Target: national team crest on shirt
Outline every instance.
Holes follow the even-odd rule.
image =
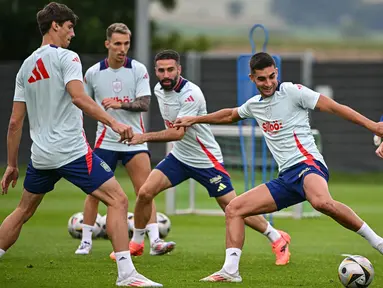
[[[165,117],[169,117],[169,106],[166,104],[164,104],[164,115]]]
[[[114,80],[112,84],[113,90],[116,94],[117,93],[121,92],[122,88],[122,82],[118,80],[115,81]]]
[[[265,114],[268,119],[271,119],[272,117],[272,111],[270,106],[267,106],[265,109]]]

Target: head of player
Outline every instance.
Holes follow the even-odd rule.
[[[69,8],[66,5],[54,2],[50,2],[50,3],[37,13],[37,22],[41,33],[43,37],[43,43],[46,42],[52,43],[62,48],[66,48],[70,45],[71,40],[75,35],[74,31],[74,27],[79,17]]]
[[[105,46],[108,50],[108,58],[109,64],[112,64],[112,66],[121,66],[123,65],[130,47],[131,32],[125,24],[121,23],[114,23],[109,26],[106,31],[106,37]]]
[[[273,58],[268,54],[264,52],[254,54],[251,58],[250,63],[250,72],[249,76],[251,80],[255,84],[257,88],[260,93],[264,98],[272,96],[277,88],[278,84],[278,69]]]
[[[165,91],[171,91],[177,85],[180,78],[181,73],[180,56],[176,51],[172,50],[165,50],[158,53],[155,57],[155,72],[161,86]]]

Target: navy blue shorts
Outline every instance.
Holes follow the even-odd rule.
[[[198,168],[192,167],[183,163],[177,159],[170,153],[154,168],[159,170],[167,176],[171,183],[173,187],[190,178],[195,180],[207,189],[210,197],[219,197],[225,195],[235,189],[233,189],[229,173],[225,169],[222,163],[218,163],[215,167],[209,168]]]
[[[308,164],[303,162],[295,165],[279,174],[278,178],[272,180],[266,184],[279,210],[296,204],[305,201],[306,199],[305,193],[303,187],[304,177],[312,173],[317,174],[322,177],[328,182],[329,178],[329,173],[327,168],[319,161],[314,160],[314,161]]]
[[[35,169],[30,161],[27,169],[23,187],[28,191],[35,194],[43,194],[52,191],[55,185],[62,177],[75,185],[81,189],[86,193],[89,194],[98,189],[101,185],[114,176],[113,171],[105,162],[92,152],[85,155],[57,169],[43,170]]]
[[[96,148],[95,150],[94,148],[94,153],[107,163],[112,170],[113,172],[116,169],[118,161],[121,160],[123,166],[124,165],[125,166],[134,156],[140,153],[147,153],[150,158],[150,154],[148,150],[143,150],[124,152],[114,151],[100,148]]]

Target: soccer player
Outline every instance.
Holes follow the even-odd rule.
[[[93,153],[86,140],[82,125],[82,111],[108,126],[114,131],[121,135],[121,139],[129,139],[133,133],[131,127],[117,121],[96,104],[84,91],[82,71],[82,66],[78,55],[74,52],[66,49],[74,36],[74,27],[78,18],[66,5],[51,2],[37,13],[38,26],[43,37],[41,47],[34,51],[23,63],[17,75],[13,109],[9,125],[7,141],[8,151],[8,165],[1,182],[2,194],[7,193],[10,182],[15,187],[18,177],[17,158],[23,123],[27,110],[30,127],[30,135],[33,142],[31,161],[28,166],[24,183],[24,190],[19,205],[3,222],[0,228],[0,258],[16,242],[23,225],[33,215],[46,193],[54,189],[55,183],[63,177],[83,190],[104,202],[108,207],[107,229],[117,258],[118,276],[116,286],[147,286],[162,287],[162,285],[154,282],[137,273],[131,259],[128,243],[127,212],[128,200],[108,165]]]
[[[331,217],[340,224],[364,237],[373,247],[383,254],[383,239],[379,236],[347,206],[333,199],[329,192],[327,182],[329,178],[328,170],[324,160],[317,148],[312,135],[308,115],[308,109],[316,109],[334,114],[367,128],[378,136],[382,136],[383,130],[383,124],[374,122],[355,111],[301,85],[295,85],[288,82],[278,83],[277,78],[278,71],[272,58],[269,54],[262,52],[252,56],[250,63],[250,78],[256,85],[260,94],[253,97],[240,107],[231,109],[223,109],[207,115],[182,117],[176,121],[175,127],[194,127],[190,125],[204,123],[219,124],[236,122],[246,118],[256,119],[263,132],[267,145],[278,164],[280,173],[278,178],[254,188],[232,200],[225,210],[226,220],[226,259],[221,270],[201,280],[216,282],[224,281],[233,282],[242,282],[238,267],[244,240],[244,219],[250,215],[257,215],[273,212],[307,200],[317,210]]]
[[[130,250],[133,255],[143,252],[143,234],[146,224],[150,218],[152,200],[157,194],[190,178],[194,179],[207,189],[210,197],[214,197],[223,210],[236,195],[232,185],[230,177],[223,165],[223,160],[220,148],[213,135],[208,125],[197,125],[187,130],[174,128],[173,123],[179,117],[187,115],[206,115],[206,104],[203,93],[199,87],[191,82],[181,77],[180,55],[175,51],[166,50],[157,54],[155,58],[155,72],[160,82],[155,86],[154,92],[158,100],[160,111],[167,129],[162,131],[156,132],[137,134],[129,141],[129,145],[139,145],[146,142],[165,142],[174,141],[173,149],[167,157],[157,165],[139,191],[135,209],[135,225],[134,234],[130,246]],[[272,244],[272,249],[276,256],[276,265],[285,265],[289,262],[290,256],[289,248],[290,236],[286,233],[275,229],[261,216],[246,218],[246,225],[266,235]]]
[[[114,23],[107,28],[105,45],[108,50],[108,57],[87,70],[85,77],[85,85],[86,91],[99,105],[107,110],[108,114],[119,121],[132,127],[135,133],[144,133],[144,126],[141,112],[148,111],[150,102],[151,92],[147,70],[142,63],[127,57],[130,44],[131,32],[124,23]],[[151,166],[148,148],[146,143],[134,146],[128,146],[119,142],[120,136],[102,122],[98,122],[98,126],[94,153],[107,163],[114,172],[120,159],[133,184],[136,194],[147,178],[151,170]],[[92,231],[97,215],[99,200],[95,197],[88,195],[85,200],[84,211],[84,223],[82,231],[82,241],[75,254],[89,254],[92,247]],[[159,238],[159,230],[156,217],[156,210],[153,202],[150,221],[146,228],[150,242],[150,255],[161,255],[172,251],[175,246],[175,242],[165,242]],[[113,252],[110,258],[115,259]]]

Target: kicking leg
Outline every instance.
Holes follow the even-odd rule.
[[[344,204],[334,200],[331,196],[329,192],[327,183],[325,179],[317,174],[312,173],[304,177],[304,184],[303,186],[307,199],[316,210],[332,218],[344,227],[357,233],[366,239],[370,244],[373,247],[383,254],[383,238],[379,236],[349,207]]]
[[[15,243],[19,236],[23,225],[25,223],[32,217],[43,198],[45,194],[37,194],[31,193],[24,189],[21,199],[18,205],[14,211],[10,215],[5,218],[0,227],[0,257]]]
[[[226,256],[223,268],[219,271],[205,278],[200,281],[219,282],[241,282],[242,280],[239,274],[239,263],[245,236],[245,218],[251,216],[274,212],[277,208],[276,204],[269,190],[265,184],[262,184],[238,196],[227,205],[225,210],[226,224]]]
[[[272,245],[272,250],[276,257],[275,265],[285,265],[289,263],[290,257],[289,247],[287,246],[291,243],[291,238],[286,232],[277,230],[273,227],[270,224],[262,215],[254,215],[245,218],[245,224],[251,228],[263,234],[268,238]],[[216,198],[216,200],[224,212],[226,207],[237,195],[234,190],[222,196]]]

